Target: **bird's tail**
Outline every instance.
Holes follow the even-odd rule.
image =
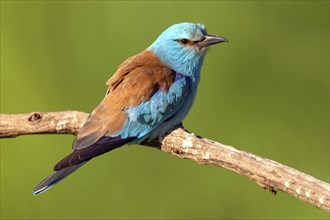
[[[36,195],[37,195],[47,190],[57,183],[61,181],[72,173],[78,169],[88,161],[85,161],[83,162],[73,166],[67,167],[61,170],[57,171],[56,171],[49,176],[36,186],[33,190],[33,194]]]

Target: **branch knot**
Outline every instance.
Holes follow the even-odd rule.
[[[28,121],[32,122],[36,122],[40,121],[43,117],[42,113],[36,112],[32,113],[31,115],[28,119]]]

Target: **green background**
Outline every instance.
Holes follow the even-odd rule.
[[[33,111],[50,111],[77,110],[89,112],[100,102],[106,91],[105,82],[113,74],[120,63],[149,46],[165,28],[175,23],[187,21],[205,23],[210,34],[216,34],[229,38],[229,43],[213,46],[205,59],[197,99],[184,124],[187,129],[203,136],[277,161],[329,182],[329,1],[188,1],[176,2],[128,1],[124,2],[106,1],[1,1],[1,113],[25,113]],[[50,173],[54,164],[71,151],[72,135],[33,135],[1,140],[1,218],[7,219],[28,218],[37,219],[84,218],[88,219],[99,218],[264,218],[329,218],[329,214],[284,193],[274,196],[251,181],[225,169],[199,165],[194,162],[177,158],[157,150],[138,146],[123,147],[94,160],[60,184],[40,196],[33,196],[31,192],[33,187]]]

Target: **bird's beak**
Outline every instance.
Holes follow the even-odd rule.
[[[198,42],[198,45],[203,48],[204,47],[208,47],[208,46],[224,42],[228,42],[228,40],[226,38],[214,35],[206,35],[204,39],[202,41]]]

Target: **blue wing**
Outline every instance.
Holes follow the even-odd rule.
[[[139,143],[146,139],[152,139],[162,135],[181,122],[188,112],[195,96],[195,90],[191,88],[191,83],[189,78],[179,73],[176,73],[176,79],[168,90],[164,91],[159,89],[151,98],[148,102],[144,102],[137,106],[125,109],[128,119],[123,128],[118,132],[111,135],[111,137],[120,136],[124,139],[131,137],[136,137],[136,140],[131,143]]]

